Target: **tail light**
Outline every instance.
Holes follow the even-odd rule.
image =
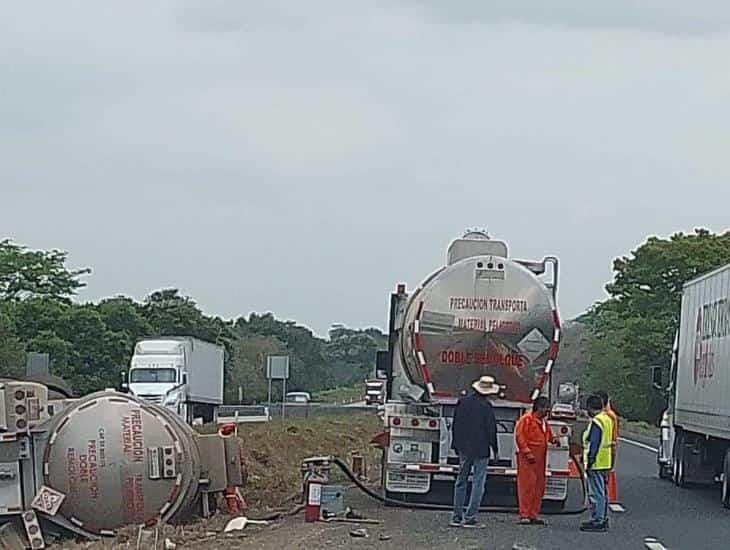
[[[395,426],[400,426],[401,422],[401,420],[399,417],[395,417],[391,419],[391,424]]]
[[[560,430],[561,435],[567,435],[569,432],[569,428],[566,426],[562,426]]]
[[[411,425],[414,427],[418,427],[420,423],[418,419],[414,418],[411,421]]]
[[[429,423],[429,427],[432,428],[436,428],[438,424],[439,423],[435,420],[430,420]]]

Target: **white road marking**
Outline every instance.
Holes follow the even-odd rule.
[[[622,504],[616,503],[610,503],[609,506],[610,511],[616,513],[623,513],[626,511]]]
[[[649,550],[668,550],[664,545],[655,538],[651,537],[646,537],[644,541],[645,547]]]
[[[656,454],[658,451],[657,449],[651,446],[635,441],[621,437],[617,438],[621,441],[638,447],[652,452]]]

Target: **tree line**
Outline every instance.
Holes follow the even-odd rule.
[[[247,402],[264,400],[267,390],[263,367],[267,354],[288,353],[291,358],[290,389],[314,391],[359,383],[373,372],[376,350],[387,347],[387,337],[377,329],[355,330],[340,326],[333,327],[327,339],[316,337],[309,329],[291,321],[279,321],[270,313],[249,315],[230,320],[204,314],[192,298],[180,294],[175,288],[155,291],[141,302],[120,295],[94,303],[78,304],[71,299],[84,285],[90,269],[69,270],[63,250],[35,251],[9,241],[0,241],[0,376],[17,376],[23,373],[26,351],[48,352],[53,360],[53,373],[70,381],[78,394],[116,385],[121,371],[128,365],[135,341],[145,336],[188,335],[223,344],[226,350],[226,401],[237,402],[239,385]],[[664,406],[663,397],[652,390],[650,366],[669,365],[673,338],[678,326],[683,283],[730,262],[730,232],[715,234],[702,228],[690,233],[677,233],[668,238],[653,237],[613,263],[614,278],[606,287],[608,296],[566,327],[564,342],[556,369],[557,376],[579,380],[584,390],[607,389],[620,413],[628,418],[655,421]]]
[[[67,254],[60,250],[37,251],[6,240],[0,242],[0,376],[22,376],[25,370],[25,354],[30,351],[50,354],[52,362],[52,373],[67,380],[78,395],[118,385],[120,373],[128,367],[135,342],[140,338],[176,335],[196,337],[223,345],[225,349],[226,402],[238,402],[238,387],[242,388],[244,402],[264,401],[267,394],[264,366],[266,355],[284,353],[290,356],[290,379],[288,385],[291,390],[317,391],[361,382],[373,372],[376,352],[387,344],[387,338],[377,329],[357,330],[339,327],[331,331],[329,339],[318,338],[311,330],[292,321],[280,321],[270,313],[252,314],[231,320],[205,314],[191,297],[181,295],[177,289],[163,289],[152,293],[140,302],[124,296],[111,297],[94,303],[77,303],[71,299],[86,284],[84,278],[91,273],[90,269],[71,269],[66,266]]]
[[[697,229],[691,234],[677,233],[666,239],[651,237],[628,255],[615,260],[613,264],[614,278],[606,287],[609,298],[596,304],[578,320],[588,331],[582,336],[585,348],[586,362],[581,371],[582,382],[589,389],[604,388],[610,393],[619,412],[628,418],[655,422],[665,405],[663,397],[651,388],[651,366],[669,367],[674,336],[679,326],[680,305],[683,285],[698,276],[730,263],[730,232],[715,234],[705,229]]]

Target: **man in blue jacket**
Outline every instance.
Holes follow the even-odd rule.
[[[484,494],[490,450],[498,457],[498,447],[496,421],[489,397],[498,394],[500,390],[493,377],[483,376],[472,384],[473,393],[458,400],[453,420],[452,446],[459,456],[460,469],[454,488],[454,498],[453,517],[450,526],[476,528],[484,526],[477,522],[476,517]],[[465,516],[464,509],[468,479],[473,470],[471,497]]]
[[[587,400],[586,405],[591,421],[583,436],[584,464],[587,473],[589,504],[590,502],[590,520],[582,523],[580,527],[581,531],[604,532],[608,530],[607,477],[613,466],[613,420],[605,413],[603,400],[598,395],[591,395]]]

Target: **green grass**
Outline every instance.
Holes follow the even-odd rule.
[[[364,383],[359,385],[350,387],[343,387],[317,392],[313,394],[313,400],[317,402],[328,403],[337,403],[357,401],[364,399]]]
[[[621,419],[619,430],[648,437],[656,437],[659,433],[659,428],[643,421],[630,421],[623,419]]]

